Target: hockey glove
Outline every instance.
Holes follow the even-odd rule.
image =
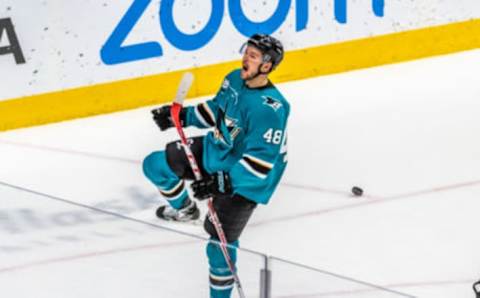
[[[153,115],[153,119],[162,132],[163,131],[174,126],[173,119],[172,121],[170,110],[171,112],[171,107],[172,106],[168,105],[167,106],[163,106],[159,108],[155,109],[151,111]],[[186,115],[186,110],[182,109],[180,113],[180,117],[181,125],[183,126],[185,121]]]
[[[220,171],[212,175],[204,177],[202,180],[195,181],[191,184],[191,188],[194,194],[194,197],[200,200],[208,199],[209,197],[213,197],[232,196],[232,187],[230,181],[229,174],[222,171]]]

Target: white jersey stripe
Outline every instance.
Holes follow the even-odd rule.
[[[208,104],[209,103],[202,103],[202,105],[205,109],[206,111],[209,115],[213,123],[217,122],[216,121],[216,120],[213,113]]]
[[[194,108],[195,114],[198,119],[202,124],[203,125],[206,127],[211,127],[206,121],[198,110],[198,105]]]
[[[244,154],[243,156],[247,157],[256,163],[260,164],[261,165],[270,169],[274,168],[273,167],[273,164],[265,161],[261,159],[260,159],[248,154]]]
[[[240,163],[246,170],[250,172],[254,175],[261,179],[264,179],[268,176],[264,174],[259,172],[254,169],[243,159],[242,160],[241,158]]]

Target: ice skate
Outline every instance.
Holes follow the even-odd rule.
[[[168,221],[185,222],[195,222],[199,219],[200,215],[200,211],[195,202],[187,198],[183,207],[179,209],[176,209],[168,205],[164,205],[159,207],[156,212],[157,217]]]

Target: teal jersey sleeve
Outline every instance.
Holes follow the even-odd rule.
[[[218,104],[217,99],[216,101],[217,96],[212,99],[205,101],[207,102],[200,103],[195,106],[191,106],[187,107],[185,126],[194,126],[200,128],[210,128],[215,125],[218,111]]]
[[[186,107],[187,111],[185,122],[185,126],[194,126],[200,128],[209,128],[214,126],[217,116],[218,108],[218,104],[215,96],[214,98],[198,104],[195,106]]]
[[[210,128],[215,126],[217,120],[219,108],[223,106],[227,96],[225,90],[228,86],[229,83],[235,75],[235,70],[226,76],[223,81],[222,85],[220,89],[215,96],[215,97],[207,101],[194,106],[187,107],[186,122],[186,126],[194,126],[200,128]]]
[[[287,107],[282,107],[281,103],[277,101],[272,101],[273,106],[266,103],[255,108],[248,110],[245,140],[245,149],[240,159],[232,168],[230,172],[233,187],[235,192],[259,203],[266,204],[274,191],[283,173],[286,163],[286,129],[288,113]],[[269,100],[267,95],[265,101]]]

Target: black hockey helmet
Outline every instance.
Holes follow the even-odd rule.
[[[282,60],[284,56],[284,51],[282,43],[277,39],[269,35],[263,34],[253,34],[247,42],[247,45],[254,46],[262,52],[263,56],[263,63],[271,62],[272,66],[271,71],[275,69],[279,65]]]

